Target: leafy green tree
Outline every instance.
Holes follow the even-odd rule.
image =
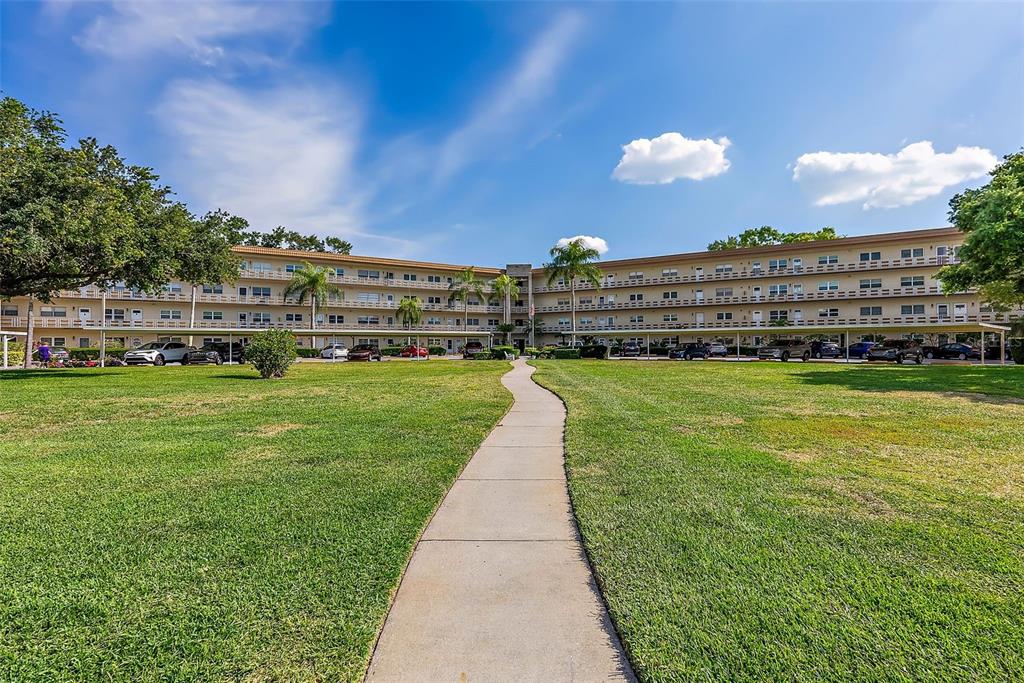
[[[508,326],[511,322],[511,301],[517,298],[520,293],[520,288],[515,278],[512,277],[506,273],[502,273],[491,281],[491,287],[495,297],[502,301],[503,311],[503,323]],[[511,332],[514,328],[506,331],[506,344],[511,343]]]
[[[328,250],[335,253],[347,255],[351,254],[353,247],[352,243],[346,240],[335,237],[329,236],[324,241]]]
[[[270,329],[255,334],[245,349],[245,359],[254,366],[264,379],[278,378],[283,377],[286,371],[297,356],[296,347],[296,339],[292,331],[281,329]]]
[[[596,249],[585,246],[581,238],[570,242],[563,247],[555,246],[550,251],[551,261],[543,266],[548,271],[548,287],[552,286],[559,279],[569,283],[571,296],[571,339],[574,346],[576,339],[576,286],[577,280],[588,282],[596,289],[600,289],[600,280],[602,273],[596,263],[600,255]]]
[[[112,146],[102,146],[93,138],[85,138],[68,147],[62,123],[54,114],[32,110],[15,98],[5,97],[0,104],[0,298],[30,296],[27,346],[31,349],[34,320],[32,298],[49,302],[58,291],[94,285],[104,288],[122,280],[127,287],[154,293],[170,280],[209,282],[233,281],[238,275],[238,259],[229,251],[236,236],[226,221],[195,219],[183,204],[173,201],[170,188],[158,184],[159,177],[149,168],[127,164]]]
[[[407,330],[421,321],[422,317],[422,307],[419,300],[413,295],[402,300],[399,304],[397,310],[398,319]]]
[[[966,236],[958,252],[959,263],[943,266],[936,275],[941,280],[943,292],[951,293],[977,288],[983,299],[999,310],[1007,310],[1024,306],[1024,150],[1004,156],[1004,161],[991,171],[991,181],[981,188],[965,190],[951,198],[949,219]]]
[[[480,301],[484,300],[484,282],[477,277],[473,268],[469,267],[457,273],[454,277],[448,288],[451,293],[453,298],[462,302],[464,307],[464,314],[463,319],[464,325],[464,329],[468,331],[468,303],[470,294],[475,294]]]
[[[240,232],[237,243],[247,246],[252,246],[329,253],[350,254],[353,246],[349,241],[330,236],[322,239],[315,234],[304,235],[283,226],[278,226],[268,232],[264,232],[257,230],[248,230]]]
[[[331,294],[337,294],[341,292],[340,288],[329,280],[332,271],[326,267],[313,265],[305,261],[303,265],[295,271],[291,280],[284,290],[284,297],[293,298],[301,305],[308,299],[310,303],[310,329],[316,329],[316,315],[318,308],[323,305]],[[312,339],[312,344],[314,348],[318,345],[315,334]]]
[[[756,228],[752,228],[744,231],[738,235],[711,242],[707,247],[709,251],[722,251],[731,249],[768,246],[812,241],[837,239],[841,237],[833,227],[827,226],[818,231],[804,232],[784,232],[767,225]]]

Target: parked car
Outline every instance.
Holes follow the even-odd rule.
[[[463,359],[472,359],[479,355],[489,354],[488,350],[484,348],[482,342],[478,341],[467,341],[463,348]]]
[[[378,347],[370,344],[359,344],[352,347],[349,351],[347,357],[347,361],[371,361],[375,360],[380,361],[382,357]]]
[[[847,352],[850,358],[858,358],[862,359],[866,358],[869,351],[877,343],[870,341],[860,341],[849,345]]]
[[[724,357],[728,356],[728,349],[724,344],[717,342],[710,342],[705,344],[708,352],[708,356],[713,357]]]
[[[50,354],[50,362],[59,361],[65,363],[71,360],[70,354],[65,347],[48,347]],[[33,359],[37,361],[40,359],[39,350],[37,349],[33,351]]]
[[[403,358],[429,358],[429,352],[427,348],[414,345],[408,345],[399,352],[399,356]]]
[[[320,358],[329,359],[333,360],[338,359],[347,359],[350,350],[343,344],[339,343],[331,343],[324,347],[320,352]]]
[[[787,361],[793,358],[800,358],[806,361],[811,357],[812,353],[811,344],[800,340],[790,339],[780,339],[758,348],[757,353],[758,360],[768,360],[777,359],[783,361]]]
[[[1009,344],[1005,345],[1002,351],[1002,357],[1000,354],[1000,349],[998,345],[999,344],[987,346],[985,352],[985,359],[999,360],[1002,358],[1006,360],[1012,360],[1012,357]]]
[[[981,353],[978,348],[966,344],[953,342],[944,344],[937,346],[923,346],[922,351],[927,359],[955,359],[957,360],[980,359]]]
[[[910,359],[918,364],[922,363],[924,356],[924,349],[916,340],[896,339],[884,341],[873,346],[869,351],[867,357],[867,361],[894,361],[901,364]]]
[[[212,342],[204,345],[200,348],[189,352],[183,364],[215,364],[219,365],[226,362],[244,363],[244,348],[241,343],[230,343],[230,351],[228,342]]]
[[[831,358],[836,358],[842,355],[843,351],[840,346],[836,343],[828,341],[814,341],[810,343],[811,351],[811,356],[816,359]]]
[[[671,349],[668,355],[669,359],[680,359],[688,361],[697,358],[706,359],[710,354],[708,345],[701,343],[683,343]]]
[[[641,347],[639,343],[630,341],[623,344],[623,345],[620,351],[620,357],[639,357],[641,354]]]
[[[183,342],[150,342],[124,354],[124,360],[126,364],[131,365],[152,364],[156,366],[161,366],[171,362],[180,362],[184,365],[188,363],[187,353],[195,350],[195,346],[189,346]]]

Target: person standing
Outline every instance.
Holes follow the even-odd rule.
[[[51,356],[51,351],[49,346],[45,342],[41,342],[38,347],[38,352],[41,363],[43,367],[47,366],[50,360]]]

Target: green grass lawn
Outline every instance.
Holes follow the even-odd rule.
[[[538,361],[536,379],[559,393],[568,404],[567,451],[571,493],[587,547],[615,621],[640,677],[646,680],[1024,680],[1024,368],[850,366],[818,364]]]
[[[118,368],[37,372],[0,372],[0,681],[136,680],[332,680],[360,678],[415,539],[460,470],[512,400],[499,381],[506,362],[432,363],[298,364],[282,380],[260,381],[249,367]]]

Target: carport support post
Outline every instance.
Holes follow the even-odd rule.
[[[233,335],[229,331],[229,340],[228,355],[227,364],[232,364],[233,353]]]
[[[1005,333],[1002,329],[999,333],[1000,340],[999,345],[999,351],[1000,365],[1005,366],[1006,358]]]
[[[7,335],[3,335],[3,339],[2,343],[3,349],[2,353],[3,357],[3,367],[4,369],[8,368],[9,364],[8,362],[9,358],[8,351],[8,339],[9,339]]]
[[[100,334],[100,368],[105,367],[106,336],[106,332],[104,328],[105,327],[101,327]]]
[[[849,363],[850,357],[849,353],[850,345],[850,339],[849,330],[845,330],[844,332],[845,348],[846,362]]]
[[[980,363],[983,367],[985,364],[985,356],[984,358],[985,350],[985,333],[983,328],[981,334],[981,340],[980,344],[981,348],[980,359]]]
[[[650,360],[651,356],[650,341],[650,337],[649,333],[646,337],[646,355],[648,360]]]
[[[737,331],[736,336],[736,356],[737,360],[739,360],[741,356],[740,355],[740,335]]]

